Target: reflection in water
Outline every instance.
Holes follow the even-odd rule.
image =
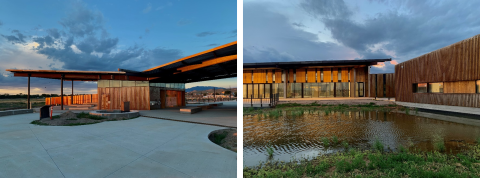
[[[331,138],[335,135],[339,138],[339,142],[346,141],[353,147],[365,149],[369,148],[377,138],[384,143],[386,149],[390,149],[395,150],[399,145],[407,146],[412,143],[414,148],[424,150],[433,150],[432,140],[435,135],[444,138],[446,148],[447,152],[455,153],[465,148],[465,143],[473,143],[476,137],[480,135],[480,127],[443,121],[416,116],[390,112],[364,111],[335,112],[328,114],[322,111],[317,112],[295,117],[287,116],[284,110],[283,117],[275,118],[264,118],[260,115],[244,117],[244,166],[254,166],[269,159],[266,149],[269,145],[275,149],[273,160],[289,161],[293,158],[310,157],[320,154],[329,153],[344,149],[339,145],[324,148],[321,139],[325,137]]]

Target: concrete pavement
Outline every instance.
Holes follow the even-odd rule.
[[[0,117],[0,177],[236,177],[236,153],[221,147],[211,142],[207,137],[211,131],[224,128],[220,127],[140,117],[130,120],[104,122],[92,125],[74,126],[40,126],[28,124],[32,121],[38,119],[38,113]]]

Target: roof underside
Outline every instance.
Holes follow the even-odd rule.
[[[363,59],[361,60],[336,60],[314,61],[310,61],[288,62],[277,62],[255,63],[244,63],[243,66],[244,69],[259,68],[271,68],[288,69],[292,69],[306,67],[312,67],[319,66],[317,67],[326,66],[345,66],[366,65],[375,65],[379,62],[391,61],[391,59]]]
[[[35,77],[55,79],[61,79],[63,75],[63,80],[86,81],[109,80],[148,80],[152,82],[167,83],[187,83],[225,78],[236,77],[237,59],[237,42],[233,42],[215,48],[180,59],[140,72],[124,69],[119,69],[119,71],[109,72],[111,71],[76,71],[54,70],[33,70],[7,69],[6,71],[13,72],[15,77]]]

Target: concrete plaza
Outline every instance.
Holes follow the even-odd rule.
[[[221,147],[211,142],[207,137],[211,131],[226,128],[222,127],[142,117],[130,120],[104,122],[92,125],[74,126],[39,126],[28,123],[39,118],[37,113],[0,117],[0,177],[236,177],[236,153]],[[187,115],[178,113],[178,118],[184,118],[188,116],[195,120],[196,114]],[[237,112],[223,113],[226,119],[233,117],[229,115]],[[203,115],[210,116],[208,109]],[[170,117],[176,116],[173,112]],[[197,118],[203,118],[201,114]]]

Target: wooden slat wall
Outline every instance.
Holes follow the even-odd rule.
[[[288,83],[293,83],[294,81],[294,70],[293,69],[289,69],[291,70],[287,70],[289,71],[288,78]]]
[[[332,74],[333,82],[338,82],[338,68],[333,68],[332,70]]]
[[[332,76],[331,69],[329,68],[325,68],[323,71],[324,78],[324,82],[331,82],[332,78]],[[319,75],[319,79],[321,79],[320,77]]]
[[[356,71],[356,81],[359,82],[366,82],[368,77],[367,77],[368,75],[366,71],[368,69],[364,68],[357,68]]]
[[[243,73],[243,83],[252,83],[252,71],[250,70],[244,70]]]
[[[315,71],[317,69],[307,69],[307,82],[310,83],[314,83],[316,82],[316,78]]]
[[[282,83],[282,70],[275,70],[275,83]]]
[[[344,82],[348,82],[348,68],[342,68],[341,71],[341,81]]]
[[[418,103],[430,104],[443,105],[457,106],[468,107],[476,107],[476,108],[480,107],[480,94],[462,94],[454,93],[456,94],[448,93],[439,94],[431,93],[416,93],[414,94],[413,95],[413,101],[411,102]]]
[[[94,103],[98,103],[98,94],[90,94],[86,95],[74,95],[73,98],[73,104],[81,104]],[[60,97],[46,97],[45,100],[45,105],[60,105],[61,103]],[[72,105],[70,104],[71,98],[71,96],[65,95],[64,96],[64,105]],[[91,102],[91,97],[94,100],[92,101]]]
[[[272,70],[267,70],[267,79],[268,79],[266,83],[273,83],[273,74]]]
[[[296,83],[305,83],[306,81],[306,69],[296,69]]]
[[[121,87],[115,88],[111,87],[109,88],[98,88],[99,102],[99,109],[120,109],[121,103],[125,101],[130,101],[130,110],[150,110],[150,95],[149,86],[144,87]]]
[[[476,90],[475,81],[459,81],[455,82],[444,82],[444,93],[476,93]]]
[[[395,81],[394,75],[393,73],[389,73],[384,75],[386,80],[385,83],[386,91],[386,95],[384,96],[383,92],[384,86],[383,80],[384,74],[374,74],[370,74],[370,81],[368,82],[370,85],[371,90],[368,94],[369,97],[391,97],[395,97],[395,85],[394,87]],[[377,90],[375,90],[375,86],[377,86]]]
[[[354,78],[354,68],[350,68],[350,83],[351,81],[350,86],[350,96],[352,97],[356,97],[355,94],[355,86],[356,88],[355,83],[356,85],[355,81],[356,82]]]
[[[480,35],[476,35],[476,36],[429,53],[404,62],[396,65],[395,68],[395,89],[396,101],[434,104],[449,105],[454,105],[453,103],[468,99],[468,97],[477,98],[476,103],[480,102],[476,96],[480,94],[453,94],[448,93],[438,94],[425,94],[413,93],[412,86],[415,83],[440,82],[473,81],[480,79]],[[466,104],[462,105],[468,107],[478,107],[477,104],[473,104],[465,101]],[[451,91],[444,85],[444,90]],[[466,88],[464,91],[468,91]]]

